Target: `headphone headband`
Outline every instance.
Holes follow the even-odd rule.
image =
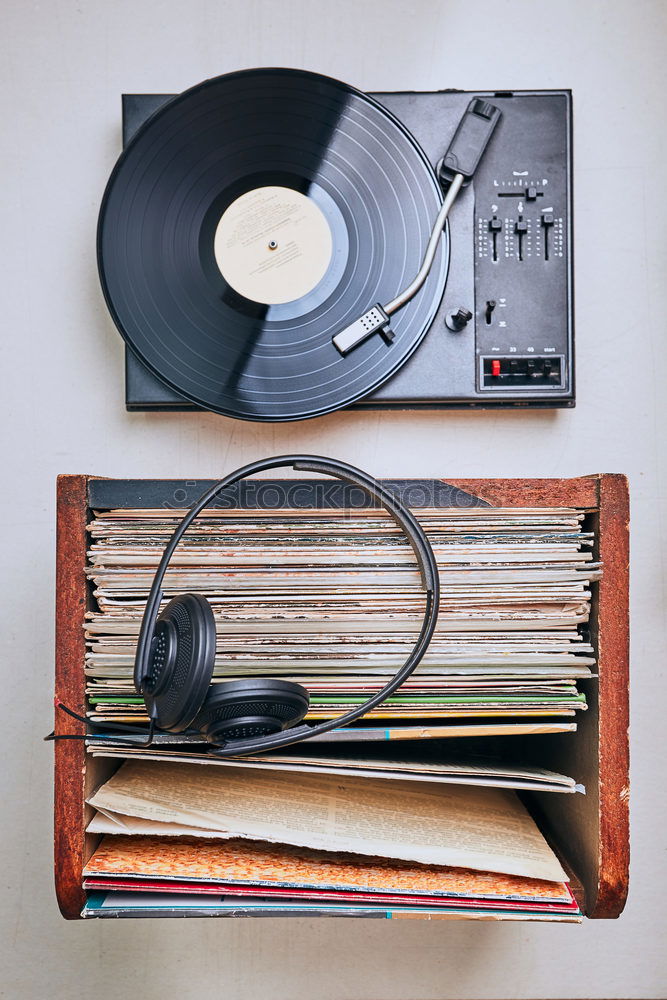
[[[385,509],[405,534],[416,556],[426,597],[424,617],[420,633],[409,656],[390,681],[363,704],[340,716],[314,726],[297,726],[276,734],[251,740],[235,741],[212,752],[220,756],[232,756],[285,746],[347,724],[359,718],[393,693],[414,670],[423,657],[435,629],[439,606],[439,578],[436,560],[429,541],[413,513],[377,481],[355,467],[329,459],[306,455],[285,455],[249,464],[237,470],[210,487],[185,516],[173,533],[163,553],[149,592],[138,641],[134,672],[135,689],[144,695],[148,675],[149,655],[162,596],[162,583],[175,548],[193,521],[223,490],[252,475],[275,468],[291,467],[296,471],[312,472],[331,476],[349,484],[361,487]]]

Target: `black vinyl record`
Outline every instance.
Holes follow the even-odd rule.
[[[333,336],[377,303],[386,304],[408,285],[419,268],[442,197],[433,169],[418,144],[398,120],[371,98],[337,81],[311,73],[280,69],[259,69],[220,76],[191,89],[165,103],[136,134],[114,168],[103,199],[98,228],[98,262],[105,296],[114,320],[131,349],[150,370],[180,394],[207,409],[247,420],[287,421],[320,415],[354,402],[378,387],[406,361],[426,332],[444,291],[449,247],[443,238],[433,269],[421,291],[392,318],[393,344],[374,334],[344,357],[331,342]]]

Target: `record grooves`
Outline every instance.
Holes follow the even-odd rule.
[[[448,240],[442,240],[434,268],[421,291],[393,317],[394,343],[374,335],[345,357],[336,350],[331,338],[375,303],[389,301],[418,270],[443,194],[425,154],[402,124],[371,98],[337,81],[302,71],[270,69],[245,71],[215,78],[184,92],[161,107],[138,132],[120,158],[107,185],[98,226],[98,261],[106,300],[120,332],[141,361],[166,384],[202,407],[239,418],[266,421],[296,420],[330,412],[364,397],[400,368],[426,334],[443,294],[448,260]]]

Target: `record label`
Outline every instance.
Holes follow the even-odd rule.
[[[220,273],[234,290],[249,300],[266,305],[274,305],[294,301],[310,293],[324,277],[331,262],[332,250],[332,236],[325,216],[314,201],[294,189],[278,186],[266,186],[245,192],[231,204],[222,215],[215,232],[214,253]]]

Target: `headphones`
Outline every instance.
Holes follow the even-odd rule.
[[[430,543],[414,515],[377,481],[353,466],[314,456],[289,454],[246,465],[213,485],[191,508],[175,530],[165,548],[151,586],[141,625],[134,668],[134,683],[137,693],[142,695],[151,724],[146,747],[157,730],[175,733],[199,731],[212,746],[211,753],[217,756],[239,756],[287,746],[353,722],[384,701],[412,674],[424,655],[434,631],[439,609],[439,581],[437,563]],[[300,725],[309,708],[309,693],[301,684],[276,678],[253,678],[212,683],[216,646],[216,628],[212,609],[205,596],[190,593],[173,597],[159,614],[164,576],[176,547],[193,521],[223,490],[256,473],[289,466],[296,471],[323,474],[362,488],[389,513],[405,534],[417,559],[426,600],[422,628],[409,656],[386,685],[359,706],[335,718],[315,725]]]

